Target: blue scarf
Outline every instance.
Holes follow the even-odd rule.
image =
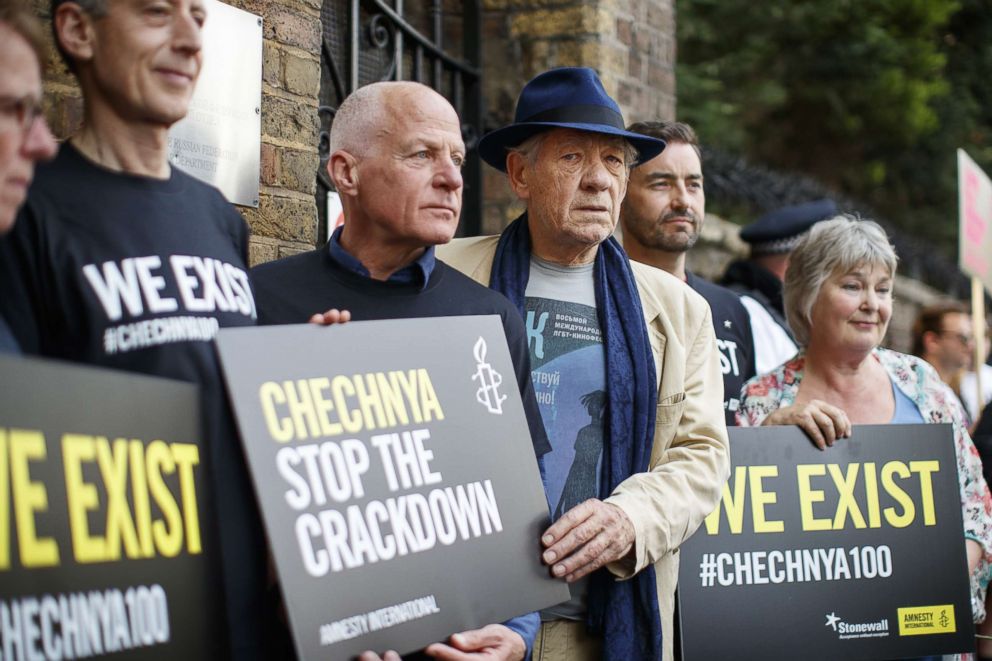
[[[610,238],[599,246],[594,265],[595,295],[605,348],[607,379],[607,394],[600,499],[606,499],[620,483],[633,474],[648,470],[653,441],[657,396],[654,361],[637,288],[626,254],[614,239]],[[652,660],[662,658],[662,637],[654,567],[650,565],[631,580],[617,582],[605,567],[590,575],[588,623],[591,630],[604,638],[604,661]],[[524,317],[525,293],[529,277],[531,246],[526,213],[502,232],[495,252],[491,275],[490,287],[506,296]]]

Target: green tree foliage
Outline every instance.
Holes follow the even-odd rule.
[[[840,192],[865,201],[902,228],[952,249],[957,226],[955,147],[962,146],[987,169],[992,163],[992,0],[803,0],[757,3],[746,0],[677,0],[679,56],[677,71],[679,118],[694,124],[704,143],[743,155],[753,162],[812,175]]]

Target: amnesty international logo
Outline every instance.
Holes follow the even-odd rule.
[[[493,369],[491,365],[486,361],[487,345],[484,338],[480,336],[474,346],[473,352],[476,362],[476,371],[471,380],[479,380],[479,387],[476,393],[476,400],[485,406],[490,413],[502,415],[502,404],[508,397],[500,394],[498,389],[502,382],[502,375]]]
[[[903,608],[898,608],[899,635],[903,636],[954,633],[956,628],[954,605],[940,605]]]

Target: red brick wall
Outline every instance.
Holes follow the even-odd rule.
[[[621,103],[627,121],[673,116],[675,103],[674,74],[674,0],[483,0],[483,71],[487,129],[510,122],[516,97],[523,84],[534,75],[553,66],[589,65],[599,71],[609,92]],[[315,244],[317,216],[314,200],[318,127],[317,110],[320,79],[321,0],[234,0],[229,4],[264,17],[260,208],[239,208],[252,227],[251,262],[258,263],[311,248]],[[58,138],[69,136],[81,123],[81,101],[74,77],[64,68],[53,48],[46,84],[48,118]],[[486,195],[483,223],[484,232],[497,232],[520,211],[501,174],[485,166],[483,183]],[[39,14],[47,21],[47,0],[36,0]],[[445,11],[457,17],[457,2],[446,0]],[[459,49],[456,33],[448,45],[457,54]]]
[[[620,104],[627,122],[652,119],[672,119],[675,112],[675,17],[674,0],[483,0],[483,86],[487,111],[486,126],[492,129],[512,121],[515,100],[525,82],[542,71],[559,66],[588,66],[597,70],[607,90]],[[497,233],[523,209],[506,184],[505,175],[485,166],[484,180],[485,200],[482,226],[484,233]]]

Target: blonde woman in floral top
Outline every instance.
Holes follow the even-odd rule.
[[[738,419],[740,426],[799,424],[821,450],[838,440],[851,435],[851,424],[921,423],[949,423],[953,425],[968,562],[972,575],[972,606],[975,622],[985,620],[985,593],[992,571],[992,497],[982,475],[981,461],[966,429],[964,413],[957,399],[929,364],[915,357],[880,348],[892,310],[892,288],[897,258],[882,228],[873,222],[841,216],[816,224],[792,254],[785,280],[785,305],[788,321],[802,349],[796,356],[769,373],[754,378],[744,385]]]

